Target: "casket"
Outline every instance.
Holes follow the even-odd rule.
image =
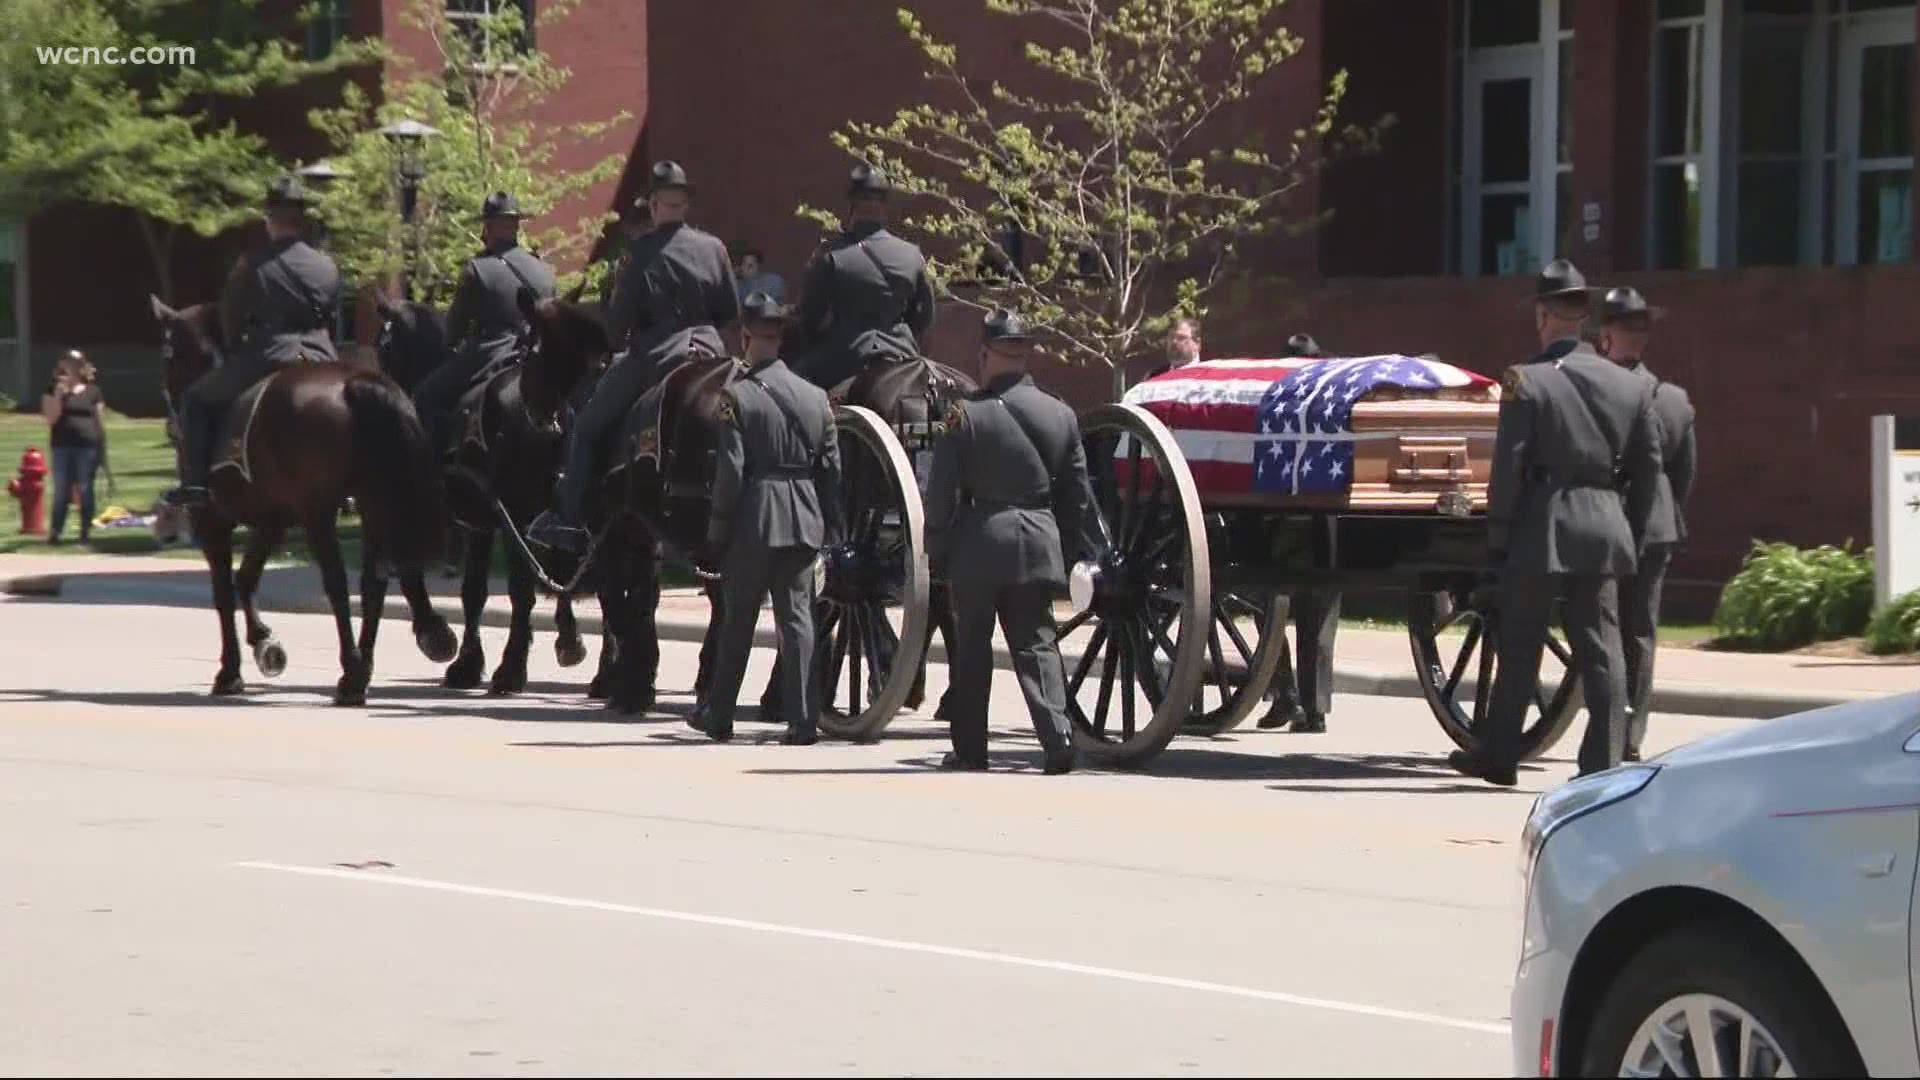
[[[1203,505],[1210,507],[1323,508],[1464,515],[1484,511],[1501,389],[1491,378],[1426,357],[1395,355],[1322,359],[1231,359],[1198,362],[1160,374],[1131,388],[1122,400],[1148,410],[1170,428],[1195,478]]]

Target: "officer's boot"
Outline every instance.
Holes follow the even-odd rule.
[[[1064,715],[1055,715],[1053,729],[1040,733],[1044,752],[1043,763],[1043,772],[1048,775],[1064,774],[1074,770],[1077,757],[1070,725]]]
[[[215,436],[215,419],[204,415],[190,403],[187,408],[181,427],[182,448],[181,459],[182,484],[165,494],[164,498],[170,505],[190,507],[203,505],[209,501],[208,478],[211,467],[211,445]]]

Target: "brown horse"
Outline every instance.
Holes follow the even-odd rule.
[[[285,669],[286,652],[257,613],[253,599],[265,561],[291,526],[301,527],[317,562],[337,626],[342,672],[334,700],[341,705],[364,705],[390,567],[415,571],[438,561],[444,549],[444,494],[421,426],[406,395],[385,374],[340,363],[313,363],[281,369],[236,402],[224,418],[209,503],[194,510],[191,521],[209,565],[222,639],[221,662],[211,692],[220,696],[243,689],[234,620],[236,586],[256,664],[270,679]],[[162,329],[163,383],[173,426],[177,404],[193,381],[219,363],[226,349],[212,307],[202,304],[176,311],[154,296],[151,307]],[[356,641],[351,623],[346,575],[336,531],[336,514],[350,496],[363,518],[362,628]],[[441,662],[454,655],[455,637],[422,592],[410,600],[415,640],[426,656]],[[247,549],[237,580],[232,567],[233,531],[242,523],[251,529]]]

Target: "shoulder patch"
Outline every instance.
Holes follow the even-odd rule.
[[[1501,384],[1505,392],[1510,395],[1518,394],[1523,387],[1524,377],[1521,366],[1514,365],[1507,368],[1501,378]]]
[[[730,388],[720,393],[716,410],[716,418],[723,423],[733,423],[736,418],[736,408],[734,396]]]
[[[951,402],[942,422],[943,429],[949,432],[957,430],[964,425],[965,417],[965,402],[959,398]]]

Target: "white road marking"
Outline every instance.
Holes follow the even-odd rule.
[[[242,861],[231,865],[241,868],[347,880],[614,913],[946,957],[1077,974],[1126,982],[1204,992],[1505,1036],[1510,1032],[1508,1025],[1204,981],[958,947],[908,941],[720,916],[405,876],[327,867],[300,866],[260,861]]]

